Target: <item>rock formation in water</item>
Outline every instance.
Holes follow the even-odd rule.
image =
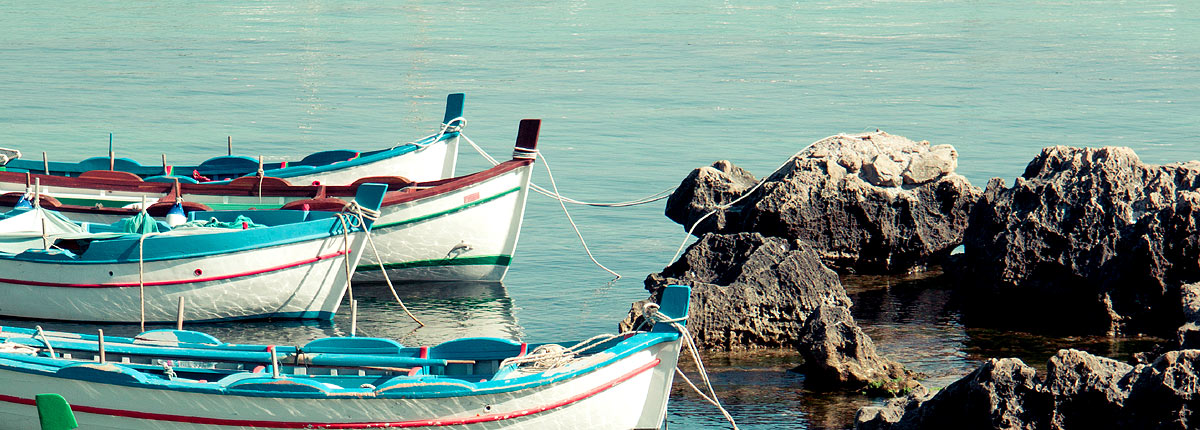
[[[805,370],[816,380],[832,385],[858,387],[889,382],[901,389],[911,386],[909,376],[900,365],[879,356],[870,340],[854,322],[849,310],[851,303],[835,272],[824,266],[815,251],[806,243],[765,236],[756,233],[710,234],[703,236],[676,261],[659,273],[649,275],[644,284],[656,296],[665,285],[690,285],[693,289],[687,325],[700,347],[712,350],[771,348],[798,348],[806,362]],[[628,321],[623,327],[637,325]]]
[[[1011,188],[1006,188],[1002,180],[993,178],[973,212],[965,236],[965,272],[971,281],[972,304],[980,305],[969,314],[1010,319],[1017,308],[1025,324],[1056,327],[1075,332],[1142,333],[1168,335],[1185,322],[1181,305],[1181,285],[1200,281],[1200,162],[1159,166],[1143,164],[1130,148],[1074,148],[1059,146],[1046,148],[1029,165]]]
[[[803,240],[811,245],[831,267],[866,272],[901,272],[916,269],[947,256],[961,241],[971,207],[978,199],[981,191],[955,172],[958,154],[951,145],[932,145],[880,132],[857,135],[839,135],[822,140],[794,157],[780,169],[765,179],[761,187],[736,205],[713,215],[694,231],[698,235],[708,232],[757,232],[769,236]],[[731,203],[754,185],[753,176],[725,161],[692,172],[671,197],[666,210],[667,216],[689,228],[695,221],[718,205]]]
[[[727,160],[720,160],[711,165],[693,170],[667,200],[665,212],[667,217],[689,229],[704,216],[719,206],[731,203],[759,182],[753,175]],[[698,236],[708,232],[727,230],[730,219],[730,212],[722,210],[714,213],[694,230]]]
[[[856,418],[858,430],[947,428],[1000,429],[1085,429],[1106,428],[1191,429],[1200,426],[1200,356],[1200,350],[1173,351],[1162,355],[1151,363],[1134,367],[1117,361],[1074,350],[1062,350],[1049,361],[1045,380],[1039,379],[1034,370],[1016,359],[991,359],[977,370],[933,395],[920,391],[901,399],[894,399],[884,406],[861,408]]]

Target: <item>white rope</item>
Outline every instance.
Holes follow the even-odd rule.
[[[584,201],[578,200],[564,196],[546,189],[536,184],[530,184],[531,189],[541,194],[567,203],[598,207],[625,207],[646,204],[667,198],[674,191],[676,187],[672,187],[652,195],[638,199],[621,202],[605,202],[601,203]],[[472,141],[470,138],[464,135],[459,135],[465,140],[483,157],[487,160],[494,166],[501,163]]]
[[[380,216],[380,211],[364,208],[358,205],[357,202],[351,202],[343,211],[349,211],[357,215],[359,226],[363,227],[369,243],[377,262],[379,262],[381,271],[388,286],[393,296],[406,314],[421,327],[425,326],[406,306],[399,296],[392,282],[379,252],[373,241],[373,233],[369,230],[365,229],[364,217],[375,220]]]
[[[559,199],[560,206],[577,235],[584,249],[591,261],[599,267],[611,274],[620,279],[621,275],[598,262],[591,252],[578,227],[569,213],[563,201]],[[538,156],[540,157],[546,170],[555,194],[559,195],[556,183],[554,179],[548,162],[544,156],[539,152]]]
[[[411,144],[423,148],[433,143],[439,142],[446,133],[459,132],[465,127],[466,122],[465,118],[460,116],[445,122],[440,127],[438,132],[432,135],[413,141],[401,143],[399,142],[390,149],[393,149],[403,144]],[[426,141],[430,143],[421,143]]]
[[[694,231],[705,219],[719,211],[726,210],[740,202],[751,195],[761,187],[766,181],[769,178],[781,170],[802,154],[810,149],[816,144],[831,138],[838,137],[847,137],[861,139],[862,136],[853,136],[841,133],[826,137],[811,143],[790,157],[782,164],[770,173],[764,177],[750,189],[745,192],[739,197],[730,203],[719,205],[693,223],[686,233],[682,242],[676,252],[667,265],[673,264],[685,248]]]
[[[678,318],[668,318],[659,311],[659,305],[655,303],[647,303],[644,307],[644,314],[657,323],[666,323],[679,332],[693,359],[703,382],[708,389],[709,395],[707,395],[701,390],[684,374],[680,368],[676,367],[675,371],[684,378],[685,382],[690,386],[703,398],[716,407],[730,423],[734,430],[739,429],[732,415],[721,405],[709,378],[692,336],[687,328],[678,322],[688,319],[686,315]]]

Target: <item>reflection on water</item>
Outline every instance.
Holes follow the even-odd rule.
[[[361,282],[353,284],[355,297],[359,301],[358,322],[358,335],[397,339],[407,345],[430,345],[461,337],[496,337],[517,340],[523,335],[514,315],[512,301],[502,283],[453,282],[397,284],[397,294],[405,304],[426,326],[421,328],[407,316],[396,302],[386,284]],[[344,299],[342,308],[332,321],[247,321],[185,324],[185,329],[207,332],[225,342],[300,345],[317,338],[350,335],[351,317],[348,299]],[[137,324],[104,325],[0,319],[0,324],[21,327],[40,325],[47,330],[94,333],[98,329],[104,329],[106,335],[131,336],[138,334]],[[148,325],[147,330],[173,327],[173,325]]]

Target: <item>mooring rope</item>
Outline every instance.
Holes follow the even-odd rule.
[[[711,396],[707,395],[691,381],[683,371],[677,366],[674,371],[681,376],[685,382],[703,398],[718,409],[730,423],[734,430],[739,429],[732,415],[721,405],[709,378],[692,336],[686,326],[678,323],[687,319],[687,315],[676,318],[668,318],[659,311],[659,305],[655,303],[646,303],[643,314],[658,323],[666,323],[679,332],[697,366],[698,371]]]
[[[861,138],[861,136],[846,135],[844,132],[838,134],[825,137],[811,143],[790,157],[783,163],[769,174],[765,176],[760,180],[750,189],[745,192],[739,197],[731,202],[719,205],[707,213],[692,224],[685,235],[681,244],[667,265],[673,264],[685,248],[694,231],[705,219],[719,211],[726,210],[740,202],[751,195],[761,187],[766,181],[769,178],[781,170],[802,154],[810,149],[816,144],[831,138],[838,137],[842,137]]]
[[[359,227],[363,227],[369,244],[377,261],[379,262],[382,274],[393,296],[406,314],[421,327],[426,326],[406,306],[399,296],[383,264],[383,260],[373,241],[373,233],[369,230],[365,229],[365,224],[364,217],[373,220],[377,220],[382,212],[365,208],[352,201],[343,211],[352,213],[357,215]]]
[[[646,204],[667,198],[677,187],[672,187],[652,195],[638,199],[621,202],[591,202],[583,201],[564,196],[552,191],[546,189],[536,184],[530,184],[530,188],[542,195],[568,203],[598,207],[625,207]],[[501,163],[485,151],[468,137],[464,135],[459,135],[465,140],[484,158],[494,166]]]
[[[411,144],[420,148],[424,148],[433,143],[439,142],[446,133],[459,132],[465,127],[466,119],[460,116],[445,122],[441,124],[437,133],[427,136],[423,138],[408,142],[399,142],[390,149],[393,149],[404,144]],[[429,140],[429,143],[420,143],[427,140]]]

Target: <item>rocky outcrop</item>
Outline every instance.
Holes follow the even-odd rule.
[[[881,393],[905,393],[918,386],[912,375],[899,364],[878,354],[871,338],[864,333],[854,320],[846,306],[822,305],[808,317],[801,330],[803,334],[799,341],[798,349],[805,363],[799,368],[820,385],[849,386],[866,386]]]
[[[647,289],[656,295],[663,286],[674,284],[692,286],[688,325],[700,347],[713,350],[768,348],[795,348],[803,333],[801,329],[808,315],[824,304],[847,307],[851,304],[836,274],[824,266],[811,248],[804,244],[779,238],[770,238],[754,233],[741,233],[732,235],[708,234],[689,247],[679,259],[659,273],[650,275],[645,282]]]
[[[710,234],[703,236],[676,261],[660,273],[650,275],[644,283],[655,299],[664,286],[675,284],[692,286],[692,297],[687,325],[700,347],[712,350],[771,348],[797,348],[805,359],[804,371],[814,380],[832,386],[902,391],[914,385],[909,374],[898,364],[880,357],[871,341],[854,322],[849,310],[851,303],[835,272],[824,266],[813,249],[802,242],[764,236],[756,233]],[[628,325],[633,325],[637,316],[632,314]]]
[[[955,172],[958,153],[949,145],[930,146],[929,142],[917,142],[882,132],[857,135],[839,135],[819,141],[797,155],[763,182],[760,188],[726,211],[718,211],[717,220],[697,226],[696,235],[708,232],[757,232],[767,236],[802,240],[811,244],[826,264],[836,268],[864,272],[901,272],[916,269],[947,256],[960,242],[971,208],[981,191]],[[718,161],[719,167],[697,169],[671,197],[678,204],[668,206],[668,216],[687,227],[719,202],[731,202],[753,184],[752,177],[730,173],[741,171]]]
[[[903,399],[895,399],[884,406],[863,408],[856,414],[857,429],[894,430],[931,428],[1020,429],[1079,429],[1112,428],[1188,429],[1200,426],[1200,367],[1200,350],[1173,351],[1162,355],[1151,364],[1134,367],[1112,360],[1073,350],[1062,350],[1049,361],[1045,381],[1039,380],[1033,370],[1016,359],[991,359],[974,372],[933,395],[917,392]]]
[[[727,160],[720,160],[711,165],[693,170],[681,183],[667,200],[665,212],[667,217],[689,229],[698,221],[718,206],[731,203],[756,184],[758,180],[751,174]],[[728,211],[718,211],[704,220],[703,224],[695,228],[697,236],[706,232],[726,230],[730,220]]]
[[[1200,162],[1159,166],[1143,164],[1130,148],[1074,148],[1061,146],[1045,148],[1009,189],[1002,180],[993,178],[973,212],[965,237],[965,264],[975,298],[967,303],[984,304],[968,311],[986,316],[992,310],[1005,314],[1020,308],[1030,324],[1059,326],[1073,332],[1142,333],[1168,335],[1185,322],[1180,306],[1182,284],[1200,281]]]

